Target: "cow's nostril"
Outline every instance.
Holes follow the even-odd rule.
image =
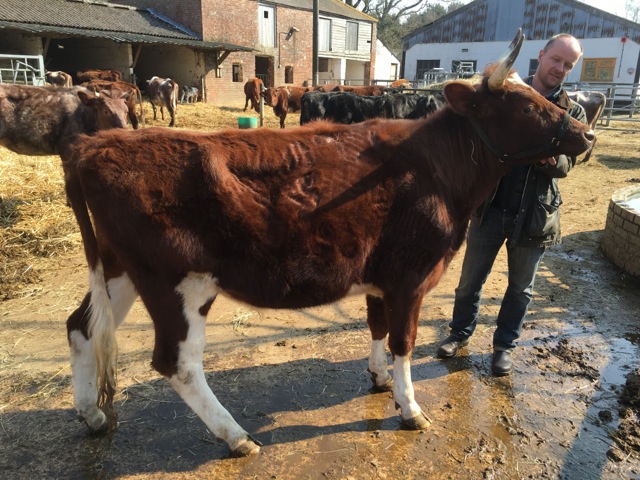
[[[593,142],[595,139],[595,134],[593,130],[592,129],[590,130],[584,134],[585,137],[588,141]]]

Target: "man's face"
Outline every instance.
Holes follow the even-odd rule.
[[[573,39],[567,38],[558,38],[545,53],[544,49],[540,53],[538,59],[539,65],[536,74],[540,83],[548,90],[552,90],[563,82],[581,57],[580,47]]]

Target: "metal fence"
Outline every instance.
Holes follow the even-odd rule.
[[[12,55],[0,54],[0,83],[9,83],[41,86],[45,84],[45,72],[44,63],[42,55]]]

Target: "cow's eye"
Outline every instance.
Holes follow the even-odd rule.
[[[528,115],[532,113],[533,111],[533,107],[534,106],[530,105],[526,107],[525,107],[523,111],[523,113],[527,114]]]

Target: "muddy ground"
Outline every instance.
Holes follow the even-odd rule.
[[[258,311],[223,298],[217,300],[209,316],[205,362],[210,387],[241,425],[265,445],[259,455],[240,459],[229,459],[227,446],[214,437],[149,365],[153,339],[151,322],[138,301],[117,336],[120,345],[117,405],[119,428],[106,437],[93,437],[74,416],[65,321],[84,295],[88,276],[80,248],[74,248],[40,268],[38,287],[0,304],[0,478],[237,479],[412,479],[617,479],[640,478],[640,282],[613,266],[599,250],[610,196],[615,190],[640,182],[640,133],[602,131],[592,161],[578,166],[562,183],[564,244],[549,250],[543,261],[530,314],[514,357],[516,369],[510,377],[497,379],[490,376],[491,341],[497,309],[505,286],[505,258],[501,255],[487,283],[478,331],[460,357],[443,362],[435,357],[438,342],[445,337],[462,258],[461,252],[437,288],[428,296],[423,306],[412,371],[417,400],[434,424],[423,433],[402,430],[390,393],[371,393],[367,364],[369,341],[364,298],[352,297],[333,305],[301,311]]]

